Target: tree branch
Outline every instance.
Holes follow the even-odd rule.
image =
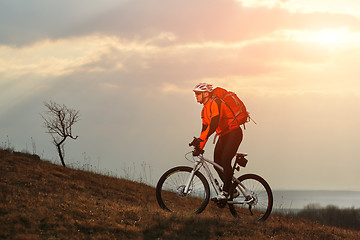
[[[60,105],[52,101],[48,102],[44,102],[44,106],[48,109],[45,111],[45,115],[40,114],[44,121],[44,126],[47,130],[47,132],[52,136],[54,145],[56,146],[61,160],[63,165],[65,166],[65,163],[63,159],[65,154],[64,149],[64,143],[67,138],[76,139],[78,138],[78,136],[74,137],[72,134],[72,128],[74,124],[80,120],[80,116],[79,111],[69,108],[64,105]]]

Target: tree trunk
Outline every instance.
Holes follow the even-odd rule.
[[[64,159],[61,148],[61,144],[57,144],[56,146],[57,146],[58,153],[62,164],[65,168],[66,166],[64,160]]]

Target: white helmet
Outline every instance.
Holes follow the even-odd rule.
[[[193,90],[195,92],[212,92],[213,88],[211,84],[204,83],[201,83],[197,84]]]

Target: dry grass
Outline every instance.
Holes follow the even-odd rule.
[[[327,225],[351,229],[358,230],[360,231],[360,209],[350,208],[345,209],[341,209],[337,207],[332,205],[328,205],[327,207],[321,207],[316,204],[311,204],[306,206],[303,210],[296,214],[296,216],[302,218],[307,219]]]
[[[183,216],[165,212],[158,207],[155,197],[155,188],[146,185],[130,181],[62,167],[40,160],[38,156],[15,153],[0,150],[0,239],[207,239],[239,239],[243,240],[250,239],[307,239],[317,240],[336,239],[360,239],[360,232],[325,226],[287,216],[271,215],[266,222],[254,222],[243,217],[239,218],[233,218],[227,209],[218,209],[212,202],[202,214],[194,216]]]

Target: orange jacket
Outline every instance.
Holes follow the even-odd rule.
[[[227,107],[224,103],[222,103],[220,99],[211,99],[206,103],[205,103],[201,113],[202,123],[203,125],[200,138],[204,141],[200,143],[200,147],[203,149],[208,139],[215,131],[220,136],[224,135],[239,127],[240,126],[235,123],[233,119],[225,118],[221,117],[225,114],[223,114]]]

